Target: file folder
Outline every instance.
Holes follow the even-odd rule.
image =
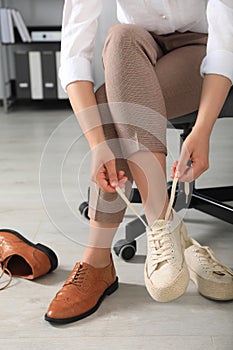
[[[29,64],[30,78],[31,94],[31,98],[36,100],[43,99],[43,85],[42,76],[41,57],[41,53],[38,51],[30,51],[29,54]]]
[[[26,51],[16,51],[15,54],[15,62],[16,82],[16,92],[17,98],[22,99],[29,99],[31,98],[30,87],[30,78],[29,65],[28,52]]]
[[[13,27],[13,23],[11,15],[11,10],[9,9],[4,8],[0,8],[0,25],[1,39],[2,43],[7,44],[14,43],[15,41],[14,31]]]
[[[53,51],[43,51],[41,52],[42,60],[42,67],[43,87],[43,93],[44,99],[56,99],[57,97],[57,93],[56,72],[56,67],[55,56]]]
[[[13,9],[9,10],[11,11],[12,17],[15,25],[18,31],[23,42],[30,42],[32,41],[30,35],[30,34],[25,23],[21,14],[18,10]]]

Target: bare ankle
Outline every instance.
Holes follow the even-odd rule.
[[[84,252],[82,259],[82,261],[87,263],[97,268],[101,268],[105,267],[109,265],[111,260],[110,258],[111,250],[110,248],[103,248],[87,247]]]

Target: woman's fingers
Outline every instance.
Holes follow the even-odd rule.
[[[107,172],[109,183],[114,188],[118,186],[118,180],[116,168],[115,159],[113,160],[108,161],[105,165]]]
[[[182,147],[181,152],[179,159],[179,160],[176,165],[176,168],[175,177],[179,177],[177,178],[181,179],[181,177],[185,175],[185,173],[187,170],[187,165],[190,160],[190,152],[189,152],[187,147],[184,142]]]
[[[115,187],[116,186],[113,187],[110,182],[108,170],[110,168],[107,168],[105,164],[104,166],[103,164],[97,173],[96,177],[96,181],[99,187],[100,186],[105,192],[109,192],[113,193],[116,192]],[[129,179],[124,175],[125,173],[124,171],[120,170],[117,174],[117,183],[120,188],[124,188],[125,186],[126,181]]]
[[[98,171],[98,172],[96,176],[96,181],[98,185],[103,191],[108,192],[114,193],[115,191],[115,190],[110,184],[108,178],[107,172],[104,166]]]
[[[202,173],[208,169],[208,163],[206,163],[199,161],[193,161],[191,166],[189,167],[187,167],[187,169],[183,175],[179,178],[180,181],[185,182],[191,182],[199,177]]]

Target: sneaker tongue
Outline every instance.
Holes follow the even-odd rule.
[[[156,228],[154,229],[159,228],[164,227],[164,226],[167,222],[167,220],[161,220],[163,219],[159,220],[156,220],[151,226],[151,228]]]

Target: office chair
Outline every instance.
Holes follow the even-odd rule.
[[[213,216],[229,223],[233,224],[233,207],[225,202],[233,201],[233,186],[206,188],[197,189],[195,185],[195,181],[193,181],[191,185],[192,190],[190,191],[189,204],[188,208],[192,208]],[[137,218],[126,224],[125,229],[125,239],[120,240],[115,243],[114,248],[115,253],[123,259],[126,260],[130,260],[136,253],[137,248],[135,239],[145,232],[145,228],[141,221]],[[183,131],[181,135],[180,148],[182,143],[190,133],[195,123],[197,115],[197,111],[168,121],[175,128]],[[232,88],[224,105],[219,115],[219,118],[233,118],[233,88]],[[179,183],[176,190],[176,211],[181,210],[184,206],[185,200],[184,185],[183,183]],[[131,203],[141,203],[141,198],[137,188],[133,188],[131,192],[130,199]],[[88,202],[83,202],[79,207],[80,213],[88,219]],[[172,182],[171,181],[166,184],[169,196],[170,194]],[[145,215],[142,215],[142,219],[146,220]],[[88,198],[89,196],[89,190],[88,192]]]

